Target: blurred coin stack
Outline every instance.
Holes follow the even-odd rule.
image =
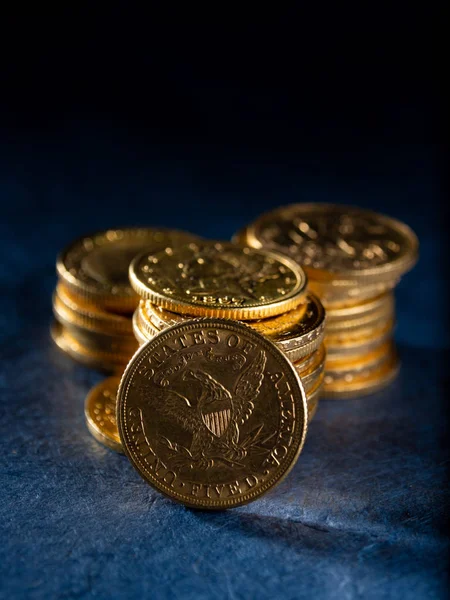
[[[414,233],[404,224],[386,216],[353,207],[325,204],[293,204],[263,215],[235,236],[234,241],[242,245],[276,251],[294,259],[308,274],[310,287],[320,298],[326,309],[327,321],[325,340],[327,351],[324,396],[342,398],[368,394],[384,387],[394,379],[399,367],[393,336],[395,321],[395,312],[393,290],[402,275],[414,266],[418,255],[418,242]]]
[[[59,256],[56,264],[58,281],[53,298],[53,311],[55,319],[51,329],[52,337],[59,348],[76,360],[88,366],[109,372],[122,372],[138,346],[134,337],[131,318],[139,300],[128,280],[128,268],[132,259],[146,248],[155,251],[194,239],[191,234],[170,230],[147,228],[123,228],[98,232],[75,240]]]
[[[325,310],[316,295],[307,291],[307,279],[303,271],[291,260],[272,252],[242,249],[232,244],[217,242],[194,242],[178,248],[169,248],[159,253],[145,253],[135,259],[130,266],[130,283],[141,299],[133,317],[133,329],[140,346],[167,328],[194,318],[217,317],[240,320],[266,337],[288,356],[295,366],[305,388],[310,420],[315,413],[324,378],[325,350],[323,342],[325,327]]]

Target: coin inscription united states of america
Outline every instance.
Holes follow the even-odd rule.
[[[155,488],[186,505],[207,508],[227,508],[251,501],[278,483],[292,467],[302,447],[307,427],[306,395],[294,367],[275,345],[245,325],[219,319],[201,319],[174,326],[158,335],[135,355],[126,370],[118,392],[117,420],[123,447],[136,469]]]

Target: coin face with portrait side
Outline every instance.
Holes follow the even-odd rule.
[[[215,318],[204,318],[185,322],[159,333],[136,353],[123,375],[117,397],[117,422],[122,445],[131,462],[143,478],[156,489],[186,506],[210,509],[224,509],[244,504],[256,499],[279,483],[293,467],[302,448],[306,434],[308,417],[305,391],[294,366],[274,344],[244,324]]]
[[[415,265],[418,255],[418,240],[412,230],[406,225],[397,220],[375,212],[350,206],[327,204],[312,204],[304,203],[281,207],[258,218],[237,236],[237,240],[256,248],[265,248],[281,252],[296,260],[313,280],[339,280],[364,283],[396,280]]]
[[[198,316],[248,320],[263,318],[281,314],[298,306],[306,293],[307,279],[301,267],[287,257],[272,252],[239,247],[231,243],[208,241],[190,243],[177,248],[168,247],[161,253],[143,253],[134,259],[130,266],[129,277],[134,290],[143,298],[169,311]]]

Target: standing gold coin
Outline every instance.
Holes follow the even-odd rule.
[[[144,479],[159,491],[188,506],[209,509],[223,509],[247,503],[257,498],[280,482],[293,466],[302,448],[306,433],[308,416],[305,392],[293,365],[273,343],[243,324],[225,320],[208,318],[177,325],[160,333],[137,352],[124,373],[117,396],[117,422],[123,447],[131,462]]]
[[[131,312],[137,304],[138,298],[128,282],[128,268],[131,261],[136,255],[148,248],[150,252],[158,252],[167,247],[183,244],[198,238],[188,233],[171,230],[148,228],[130,228],[109,230],[82,237],[74,242],[62,252],[57,261],[57,271],[60,278],[75,297],[80,297],[108,310],[123,312]]]
[[[116,414],[116,400],[117,392],[120,381],[120,377],[110,377],[100,383],[91,390],[86,398],[85,405],[85,415],[87,427],[96,440],[108,447],[118,452],[123,452],[117,427]]]
[[[239,247],[230,243],[208,242],[193,242],[180,248],[169,248],[159,253],[144,253],[134,259],[130,266],[130,283],[139,295],[168,310],[184,314],[246,320],[263,318],[279,314],[292,309],[300,303],[306,290],[307,280],[303,270],[290,259],[275,253]]]
[[[370,211],[348,206],[328,204],[293,204],[275,210],[260,217],[246,229],[245,240],[248,245],[257,248],[265,248],[283,253],[295,259],[305,270],[311,278],[323,281],[340,279],[352,282],[366,283],[373,281],[394,280],[413,267],[418,257],[418,240],[412,230],[404,224],[392,218]]]

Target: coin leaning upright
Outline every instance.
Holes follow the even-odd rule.
[[[131,285],[140,296],[170,311],[191,315],[246,320],[263,318],[281,314],[299,305],[306,291],[307,279],[302,269],[291,259],[276,253],[248,248],[241,248],[233,244],[210,241],[198,241],[174,248],[169,247],[159,253],[144,253],[136,257],[130,265],[129,274]]]
[[[308,417],[305,391],[293,365],[274,344],[244,324],[215,318],[206,318],[186,322],[163,331],[140,349],[129,363],[120,384],[117,397],[117,424],[123,448],[133,465],[144,479],[156,489],[175,500],[188,506],[209,509],[224,509],[244,504],[256,499],[280,482],[292,468],[302,448],[306,434]]]

